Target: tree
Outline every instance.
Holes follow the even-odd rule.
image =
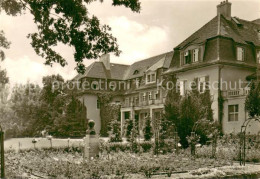
[[[179,120],[180,116],[180,106],[181,98],[180,94],[178,90],[172,89],[174,90],[168,90],[167,92],[166,103],[165,101],[163,120],[162,119],[163,138],[170,137],[168,138],[172,138],[174,134],[173,133],[175,129],[176,125]],[[166,80],[174,82],[173,83],[173,84],[177,84],[177,78],[174,76],[168,76]]]
[[[10,47],[10,42],[8,42],[4,35],[4,32],[2,31],[0,31],[0,47],[7,49]],[[4,60],[5,59],[5,55],[4,51],[0,48],[0,60]],[[0,5],[1,7],[1,3]]]
[[[41,105],[40,96],[41,88],[37,85],[30,83],[29,83],[25,85],[17,85],[13,88],[10,100],[12,110],[14,111],[13,122],[18,126],[19,130],[19,135],[24,136],[31,136],[38,135],[38,129],[42,127],[39,122],[41,118],[41,114],[45,114],[44,113],[40,111],[42,110]]]
[[[148,117],[145,122],[145,127],[143,133],[144,131],[144,137],[145,141],[150,141],[153,135],[151,123],[150,117]]]
[[[85,136],[87,127],[86,108],[84,104],[74,96],[71,96],[71,98],[69,104],[67,105],[63,115],[59,116],[54,119],[54,124],[51,130],[50,129],[50,134],[51,134],[58,137],[81,137]]]
[[[13,118],[13,112],[10,105],[10,101],[8,99],[9,93],[10,95],[10,90],[8,86],[9,80],[8,76],[7,75],[6,70],[1,70],[1,66],[0,69],[0,124],[3,130],[5,131],[11,128],[12,128],[13,124],[12,120]]]
[[[44,76],[42,79],[43,87],[40,94],[41,108],[41,110],[39,114],[41,117],[39,117],[38,126],[43,126],[45,127],[41,130],[46,130],[49,132],[53,130],[53,127],[57,127],[53,124],[55,124],[55,120],[58,120],[63,117],[62,115],[65,110],[66,105],[70,102],[71,97],[67,91],[66,93],[66,89],[63,89],[62,85],[64,84],[64,80],[62,76],[58,74],[56,75]],[[67,96],[64,95],[67,94]]]
[[[211,107],[212,102],[209,89],[203,93],[199,93],[197,89],[192,89],[194,90],[188,91],[182,98],[178,92],[179,91],[172,90],[168,91],[165,106],[165,120],[168,126],[172,126],[173,123],[176,127],[177,131],[180,138],[180,142],[183,147],[188,147],[188,142],[186,137],[190,135],[193,127],[197,120],[198,121],[204,119],[209,121],[213,121],[213,111]],[[206,139],[207,141],[207,136],[205,132],[202,128],[197,128],[196,133],[201,136],[200,142],[204,144]],[[172,81],[176,81],[176,77],[173,77]]]
[[[250,117],[253,118],[260,117],[260,82],[258,81],[253,81],[250,86],[250,91],[246,99],[245,106],[245,107],[248,112]]]
[[[127,139],[127,141],[131,141],[132,137],[132,132],[134,127],[133,120],[129,119],[126,119],[125,122],[126,131],[125,136]]]
[[[120,121],[116,120],[113,120],[110,122],[110,126],[109,126],[111,130],[109,131],[111,131],[110,142],[122,142],[121,134],[120,125],[121,125]]]
[[[62,87],[64,80],[62,76],[58,74],[56,75],[45,76],[42,78],[43,88],[41,92],[41,99],[51,106],[53,105],[58,95],[62,94],[64,91],[64,89]],[[56,85],[58,86],[55,86]]]
[[[54,63],[58,63],[62,66],[67,65],[67,61],[58,53],[52,48],[56,46],[60,43],[74,47],[74,59],[77,64],[76,70],[80,73],[84,73],[85,69],[83,62],[84,59],[96,59],[103,54],[113,52],[118,56],[120,53],[116,38],[111,35],[111,28],[107,25],[101,25],[98,18],[95,16],[90,17],[86,6],[91,3],[98,0],[1,0],[0,11],[4,11],[9,15],[15,16],[29,11],[33,16],[38,31],[27,35],[32,40],[31,44],[36,53],[40,56],[46,59],[45,64],[50,66]],[[131,9],[134,12],[140,12],[140,4],[139,0],[112,0],[112,6],[124,6]],[[8,48],[8,43],[4,37],[3,32],[0,32],[0,47]],[[2,50],[0,50],[1,57],[4,58],[4,54]],[[103,0],[99,1],[103,3]]]
[[[1,70],[1,66],[0,69],[0,103],[5,103],[7,100],[7,93],[8,93],[7,89],[7,85],[9,82],[9,77],[8,79],[6,70]]]

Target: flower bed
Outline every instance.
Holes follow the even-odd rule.
[[[199,169],[199,168],[208,167],[210,168],[220,166],[229,165],[230,163],[226,161],[221,161],[213,159],[196,159],[192,160],[182,153],[178,156],[172,155],[164,155],[154,156],[150,153],[136,154],[119,152],[110,154],[91,161],[83,161],[82,155],[81,151],[76,149],[68,151],[68,149],[44,149],[40,150],[28,150],[17,153],[10,151],[6,153],[6,174],[8,178],[12,178],[17,177],[33,175],[49,178],[51,177],[56,178],[99,178],[102,176],[129,176],[131,175],[144,176],[148,177],[155,174],[165,174],[170,175],[175,172],[182,172]]]

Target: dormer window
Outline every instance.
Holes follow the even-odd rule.
[[[237,47],[237,60],[240,61],[244,61],[245,57],[245,52],[244,48],[240,47]]]
[[[156,80],[156,72],[152,72],[154,73],[150,73],[146,75],[146,83],[154,83]]]
[[[181,65],[185,65],[190,63],[191,61],[190,51],[186,51],[183,53],[181,53]]]
[[[184,64],[188,64],[190,60],[189,57],[189,51],[186,51],[184,54]]]
[[[133,74],[134,75],[135,75],[139,74],[139,70],[135,70]]]
[[[194,62],[198,62],[199,60],[199,49],[197,49],[199,48],[195,49],[191,52],[193,52],[193,57],[192,61]]]

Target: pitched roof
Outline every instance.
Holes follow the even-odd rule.
[[[218,18],[217,16],[215,17],[203,26],[198,30],[191,35],[177,46],[176,48],[182,48],[191,43],[200,43],[204,41],[209,38],[213,37],[217,35],[218,25]]]
[[[166,53],[161,59],[146,70],[147,71],[154,71],[160,68],[169,68],[170,66],[171,61],[173,56],[173,53]]]
[[[125,65],[121,64],[111,63],[110,70],[111,68],[111,79],[113,79],[122,80],[124,76],[125,73],[129,67],[129,65]]]
[[[110,66],[111,64],[110,69],[112,70],[108,71],[106,70],[104,64],[101,62],[98,61],[94,62],[87,67],[85,72],[84,75],[80,75],[80,74],[76,76],[73,80],[78,80],[81,78],[85,77],[96,78],[109,79],[122,80],[125,72],[126,70],[129,66],[127,65],[111,63]]]
[[[242,41],[243,39],[244,43],[249,42],[251,42],[255,44],[253,45],[260,46],[260,24],[258,24],[259,19],[252,22],[253,21],[248,21],[241,19],[240,19],[236,17],[236,18],[242,26],[243,27],[238,27],[236,24],[235,26],[233,21],[233,26],[234,32],[238,34]]]
[[[227,20],[224,16],[220,15],[219,15],[217,16],[216,16],[211,20],[194,33],[176,47],[177,48],[183,48],[188,45],[191,44],[196,44],[201,43],[209,39],[217,36],[221,36],[231,38],[235,41],[239,43],[246,44],[250,42],[254,43],[256,46],[260,46],[260,34],[259,32],[260,28],[260,24],[258,24],[258,19],[254,21],[248,21],[240,19],[234,16],[231,20]]]
[[[97,78],[108,79],[121,80],[125,80],[143,76],[146,70],[152,66],[153,66],[154,70],[158,69],[159,68],[169,68],[171,60],[173,55],[173,51],[165,53],[143,60],[136,62],[135,63],[131,65],[127,65],[112,63],[110,65],[110,71],[107,71],[103,63],[99,61],[94,62],[87,67],[84,75],[78,75],[72,80],[78,80],[84,77]]]
[[[156,67],[161,68],[159,67],[169,68],[170,64],[170,62],[168,62],[172,59],[173,53],[173,51],[172,51],[170,52],[169,52],[152,57],[147,59],[136,62],[130,66],[125,74],[124,80],[125,79],[131,79],[143,76],[147,69],[148,69],[155,64],[161,60],[163,62],[161,62],[162,64]],[[138,71],[138,73],[134,73],[137,71]]]

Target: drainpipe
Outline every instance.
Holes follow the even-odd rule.
[[[224,102],[221,89],[221,72],[224,67],[224,65],[220,65],[222,66],[219,66],[218,73],[218,118],[220,125],[220,133],[223,133],[223,128],[222,130],[223,126],[222,126],[223,124],[223,100]]]

